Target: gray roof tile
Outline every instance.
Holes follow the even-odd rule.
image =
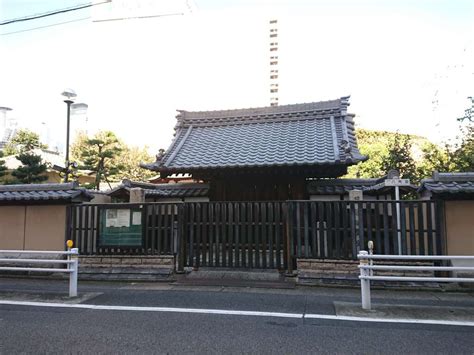
[[[451,183],[443,182],[423,182],[423,188],[436,194],[445,193],[455,194],[460,193],[470,193],[470,194],[474,193],[474,182],[449,182]]]
[[[107,193],[108,195],[113,196],[119,194],[124,190],[128,193],[131,188],[140,188],[144,189],[146,197],[161,197],[165,198],[174,197],[204,197],[208,196],[209,190],[209,185],[204,183],[188,183],[166,184],[153,184],[140,182],[136,182],[128,180],[123,180],[122,184]]]
[[[184,172],[197,169],[282,166],[302,165],[353,164],[366,159],[358,150],[354,132],[353,115],[347,113],[348,97],[336,100],[312,103],[236,110],[196,112],[179,111],[175,139],[163,157],[159,157],[155,163],[143,166],[152,170],[171,172]]]
[[[317,180],[309,181],[307,185],[307,189],[309,194],[314,195],[331,195],[335,194],[338,195],[346,194],[352,190],[357,190],[368,191],[373,186],[377,183],[378,179],[331,179],[329,180]]]
[[[390,175],[379,178],[355,179],[321,179],[308,181],[307,190],[310,195],[342,195],[347,194],[352,190],[360,190],[369,195],[381,195],[395,192],[393,187],[380,186],[380,183],[387,179],[393,177]],[[403,194],[416,191],[417,186],[413,185],[405,186],[400,188],[400,192]]]
[[[442,173],[434,172],[433,177],[434,178],[422,180],[419,192],[425,190],[429,191],[434,194],[474,194],[474,172],[452,173]]]
[[[75,183],[68,183],[64,184],[33,184],[11,185],[6,185],[0,186],[0,202],[5,204],[6,203],[22,201],[66,201],[64,202],[88,201],[92,199],[93,197],[86,189],[77,187],[79,186]]]

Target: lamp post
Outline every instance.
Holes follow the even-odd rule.
[[[70,89],[66,89],[62,94],[67,99],[63,101],[67,104],[67,122],[66,141],[66,145],[65,168],[65,173],[64,182],[67,183],[68,181],[68,177],[70,168],[69,155],[69,144],[70,128],[70,124],[71,106],[74,102],[73,99],[77,96],[74,90]]]

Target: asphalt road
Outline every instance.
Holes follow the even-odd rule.
[[[307,354],[311,353],[410,354],[432,354],[437,353],[474,354],[474,327],[436,325],[360,322],[334,320],[236,315],[151,312],[124,310],[106,310],[24,306],[2,304],[0,308],[0,354],[33,353],[206,353]],[[176,287],[160,284],[148,284],[142,285],[89,283],[80,285],[84,304],[160,307],[202,308],[297,313],[335,314],[333,301],[359,301],[357,290],[321,289],[276,290],[191,287]],[[10,299],[60,301],[62,291],[57,293],[57,283],[0,279],[0,299]],[[375,299],[386,303],[403,301],[408,304],[426,304],[466,306],[474,307],[473,295],[408,292],[386,293],[379,292]]]

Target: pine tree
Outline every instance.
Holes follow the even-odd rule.
[[[76,143],[73,148],[73,155],[80,163],[78,168],[92,171],[96,174],[95,182],[86,186],[88,188],[99,190],[101,182],[105,180],[107,182],[116,180],[123,169],[123,165],[117,161],[118,156],[123,152],[124,148],[123,144],[116,136],[113,132],[107,131],[102,131],[97,133],[94,137],[90,139],[84,135]]]
[[[45,174],[47,168],[46,164],[42,163],[42,157],[31,153],[22,153],[15,157],[23,164],[11,173],[15,179],[15,183],[29,184],[36,183],[40,183],[44,181],[48,178]]]
[[[43,149],[47,149],[47,145],[40,142],[40,138],[38,134],[34,132],[27,129],[20,129],[8,143],[5,147],[5,155],[12,155],[25,153],[37,148]]]

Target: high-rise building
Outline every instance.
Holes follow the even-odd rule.
[[[270,106],[278,106],[278,101],[279,99],[278,94],[279,90],[278,83],[279,72],[278,41],[278,20],[273,19],[269,21],[270,28],[269,29],[269,65],[270,69],[269,78],[270,88],[269,86],[270,96]]]
[[[8,112],[12,110],[11,108],[7,107],[0,107],[0,149],[4,148],[5,144],[12,138],[16,131],[16,121],[8,117]]]

